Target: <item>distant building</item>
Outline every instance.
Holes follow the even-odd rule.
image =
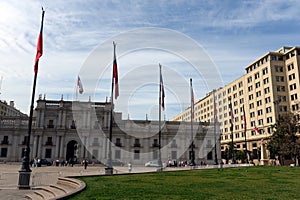
[[[272,125],[276,123],[279,115],[287,112],[291,112],[295,114],[297,119],[300,120],[300,100],[299,102],[300,94],[300,63],[300,47],[283,47],[274,52],[269,52],[259,58],[245,68],[246,74],[242,76],[225,86],[209,92],[206,96],[195,103],[195,117],[197,122],[213,122],[216,114],[221,133],[221,141],[222,157],[224,161],[228,155],[228,151],[231,141],[231,134],[233,137],[236,150],[246,151],[246,146],[249,153],[249,159],[258,164],[258,163],[267,165],[276,158],[271,158],[267,147],[268,139],[273,133]],[[190,108],[187,108],[185,111],[179,114],[172,119],[174,121],[190,121]],[[233,135],[230,129],[231,123],[231,114],[229,106],[230,102],[232,103],[233,121]],[[246,133],[244,130],[244,121],[243,106],[246,114]],[[245,144],[245,136],[247,141]]]
[[[10,101],[10,102],[8,105],[6,101],[1,101],[0,99],[0,116],[25,116],[23,117],[27,116],[27,115],[23,113],[19,110],[15,108],[14,101]]]
[[[75,102],[60,100],[48,100],[40,98],[35,109],[32,134],[30,139],[31,153],[30,158],[44,158],[54,161],[69,161],[74,160],[80,162],[84,159],[88,159],[94,162],[106,162],[107,160],[109,141],[108,141],[110,118],[110,102]],[[121,120],[122,114],[115,112],[114,116],[112,140],[112,159],[131,163],[137,165],[143,165],[149,161],[158,159],[158,122],[149,120]],[[191,124],[186,122],[176,122],[162,121],[162,143],[161,154],[163,163],[168,160],[186,161],[190,161],[191,128]],[[27,119],[13,118],[12,121],[1,121],[0,126],[0,142],[3,141],[0,145],[0,160],[5,161],[21,161],[27,139]],[[196,162],[200,164],[200,161],[213,165],[215,157],[220,160],[220,146],[217,139],[217,145],[215,145],[216,138],[220,138],[213,133],[210,123],[203,123],[195,122],[193,125],[194,146]],[[217,148],[217,155],[215,155],[214,148]]]

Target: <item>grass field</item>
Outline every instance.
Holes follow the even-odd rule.
[[[135,174],[112,176],[87,177],[80,179],[87,183],[87,189],[79,194],[70,199],[75,200],[89,199],[91,200],[106,199],[240,199],[244,200],[249,199],[276,199],[280,200],[295,199],[300,199],[300,167],[248,167],[246,168],[233,168],[220,170],[216,169],[168,172],[161,172],[141,174]]]

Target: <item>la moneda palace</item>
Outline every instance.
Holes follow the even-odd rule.
[[[161,121],[161,151],[162,161],[172,160],[185,161],[191,159],[191,141],[194,141],[193,149],[196,163],[204,162],[210,164],[224,162],[228,162],[228,150],[233,138],[236,151],[245,149],[249,151],[248,159],[255,164],[268,165],[273,161],[267,149],[268,140],[274,131],[271,126],[275,123],[279,115],[288,112],[292,112],[299,118],[300,81],[299,77],[300,47],[283,47],[274,52],[269,52],[259,58],[245,68],[246,73],[227,85],[208,92],[206,96],[195,102],[194,109],[194,121],[191,125],[191,112],[190,107],[176,116],[170,121]],[[33,127],[30,142],[30,158],[45,158],[52,161],[57,160],[67,160],[74,159],[80,162],[85,158],[95,162],[106,162],[109,144],[108,134],[110,123],[111,102],[85,102],[58,100],[49,100],[40,96],[34,111]],[[138,120],[122,119],[122,113],[114,112],[112,142],[111,140],[112,159],[142,165],[147,162],[158,158],[158,122],[149,120]],[[27,140],[28,116],[23,114],[14,107],[13,102],[9,104],[0,101],[0,161],[13,162],[22,160],[23,153]],[[244,118],[246,118],[246,133],[244,129]]]

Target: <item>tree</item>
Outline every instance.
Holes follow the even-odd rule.
[[[297,121],[292,113],[286,113],[286,114],[279,116],[279,119],[273,127],[275,130],[273,134],[270,138],[270,140],[267,146],[270,152],[272,158],[273,157],[278,156],[281,165],[284,165],[284,158],[288,158],[293,159],[296,164],[296,162],[297,157],[299,160],[300,146],[300,141],[297,137],[296,133],[298,129],[298,125]]]

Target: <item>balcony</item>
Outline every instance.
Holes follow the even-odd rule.
[[[47,128],[54,128],[54,125],[53,124],[49,124],[48,123]]]
[[[1,145],[8,145],[9,143],[10,142],[6,140],[2,140],[4,141],[1,141]]]
[[[154,143],[153,142],[152,147],[155,148],[157,147],[158,149],[159,145],[158,143]]]
[[[139,143],[134,143],[134,147],[141,147],[141,144]]]
[[[53,144],[53,142],[51,141],[47,141],[45,145],[48,146],[52,146]]]
[[[114,146],[121,147],[122,147],[122,143],[118,142],[114,144],[116,145]]]

